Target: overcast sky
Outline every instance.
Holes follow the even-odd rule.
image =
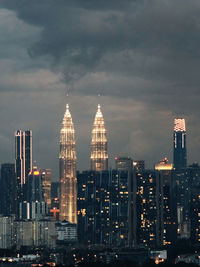
[[[188,158],[189,163],[200,160],[200,9],[200,0],[192,0],[64,0],[0,0],[0,163],[14,162],[14,131],[18,129],[33,129],[33,151],[34,157],[40,168],[52,168],[53,179],[58,178],[59,130],[67,101],[69,105],[75,126],[77,145],[78,169],[83,170],[89,168],[91,130],[98,103],[101,104],[108,134],[109,158],[109,166],[114,166],[113,158],[117,155],[128,155],[136,159],[144,159],[148,167],[153,167],[154,163],[165,156],[172,160],[172,142],[173,120],[176,116],[186,117]],[[69,97],[65,96],[69,90]]]

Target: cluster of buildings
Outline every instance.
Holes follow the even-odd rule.
[[[196,245],[200,244],[200,168],[197,163],[187,167],[186,132],[185,120],[181,118],[174,119],[173,146],[173,163],[169,163],[166,157],[157,163],[152,170],[146,169],[144,160],[136,160],[129,157],[115,157],[115,169],[108,169],[107,137],[104,120],[100,105],[97,109],[92,130],[91,147],[91,169],[80,172],[76,170],[76,154],[75,131],[70,110],[67,104],[60,132],[60,152],[59,156],[60,182],[51,183],[51,169],[45,169],[41,170],[32,164],[32,132],[18,130],[15,134],[15,164],[7,163],[1,165],[0,212],[0,248],[10,248],[14,246],[33,246],[55,247],[59,245],[77,243],[84,246],[97,245],[111,247],[154,248],[162,248],[175,244],[178,238],[188,238]]]

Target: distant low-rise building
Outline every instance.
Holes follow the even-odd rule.
[[[8,249],[15,245],[14,232],[14,216],[6,216],[0,215],[0,249]]]
[[[55,222],[51,220],[47,220],[43,219],[44,220],[33,221],[29,220],[23,221],[17,221],[15,222],[16,234],[16,243],[17,245],[26,246],[42,246],[51,248],[55,247],[56,243],[56,241]]]

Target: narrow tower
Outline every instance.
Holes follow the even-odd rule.
[[[186,168],[187,166],[187,160],[186,141],[186,132],[185,119],[181,118],[177,118],[175,119],[174,120],[174,124],[173,147],[173,151],[174,153],[173,158],[174,168],[178,170],[179,169]]]
[[[15,169],[17,177],[17,186],[18,184],[22,187],[26,182],[26,179],[30,171],[32,171],[32,131],[28,130],[29,131],[25,131],[17,130],[15,133]]]
[[[15,195],[16,214],[18,218],[19,216],[19,203],[23,201],[24,199],[24,186],[27,181],[28,174],[32,171],[32,131],[30,130],[25,131],[19,130],[18,129],[15,133],[15,165],[16,179],[15,188],[16,186]]]
[[[69,110],[69,106],[67,103],[66,107],[66,111],[62,122],[62,126],[60,132],[60,152],[59,156],[60,168],[60,215],[59,219],[62,221],[65,220],[71,223],[77,224],[77,192],[76,185],[77,187],[76,168],[76,159],[75,140],[75,136],[74,126],[71,115]]]
[[[98,108],[95,117],[92,132],[91,151],[91,170],[98,171],[107,170],[108,168],[108,162],[107,145],[107,141],[105,125],[103,116],[100,105],[98,105]]]

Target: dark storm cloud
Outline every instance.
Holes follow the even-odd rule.
[[[112,155],[125,152],[152,161],[158,160],[164,150],[169,155],[171,151],[168,145],[171,141],[172,121],[174,115],[181,115],[186,116],[191,135],[190,150],[200,146],[198,136],[200,120],[199,108],[200,94],[200,77],[199,73],[200,65],[200,0],[139,0],[135,1],[127,0],[120,1],[112,0],[17,0],[0,0],[0,6],[3,14],[9,11],[9,15],[3,18],[6,27],[1,27],[0,38],[0,76],[1,80],[0,89],[3,99],[13,105],[12,112],[17,108],[19,113],[23,112],[23,108],[19,108],[21,97],[24,105],[30,109],[20,120],[19,127],[33,127],[39,142],[37,150],[40,159],[45,158],[45,148],[49,142],[48,154],[58,149],[57,144],[53,139],[56,135],[56,126],[54,122],[59,120],[60,114],[65,111],[59,107],[64,106],[66,99],[60,99],[69,86],[75,95],[70,99],[73,115],[73,119],[77,125],[77,147],[79,155],[85,166],[85,153],[89,154],[89,140],[88,136],[97,102],[96,95],[100,92],[108,128],[110,149]],[[45,115],[45,124],[38,114],[42,104]],[[0,142],[8,142],[5,131],[0,136]],[[36,115],[32,115],[30,120],[31,109],[37,110]],[[11,122],[9,129],[16,128],[16,123]],[[192,158],[199,158],[198,152],[193,152]],[[53,136],[44,136],[47,129]],[[26,92],[26,98],[20,96],[21,92]],[[5,122],[4,113],[0,119]],[[45,159],[47,168],[49,159]],[[43,152],[39,154],[39,146]],[[9,97],[5,94],[9,91]]]
[[[0,1],[1,6],[15,10],[20,18],[26,22],[41,27],[42,31],[40,40],[28,48],[29,53],[32,57],[48,55],[52,57],[52,67],[57,68],[63,72],[67,81],[73,83],[79,78],[83,76],[87,73],[104,71],[118,75],[132,76],[134,86],[134,77],[140,77],[148,81],[154,81],[154,90],[158,91],[163,89],[160,86],[160,82],[166,82],[166,87],[162,86],[164,91],[170,95],[173,90],[181,91],[188,95],[187,85],[196,93],[200,80],[199,70],[200,25],[200,5],[199,1],[188,1],[184,0],[174,1],[162,1],[158,0],[146,1],[57,1],[50,0],[46,1],[30,1],[27,5],[27,0],[20,1],[14,0],[10,1]],[[111,89],[104,92],[108,94],[115,94],[115,90]],[[134,90],[129,92],[127,96],[135,96]],[[136,96],[142,97],[143,92],[137,92]],[[147,91],[151,91],[150,87]]]

